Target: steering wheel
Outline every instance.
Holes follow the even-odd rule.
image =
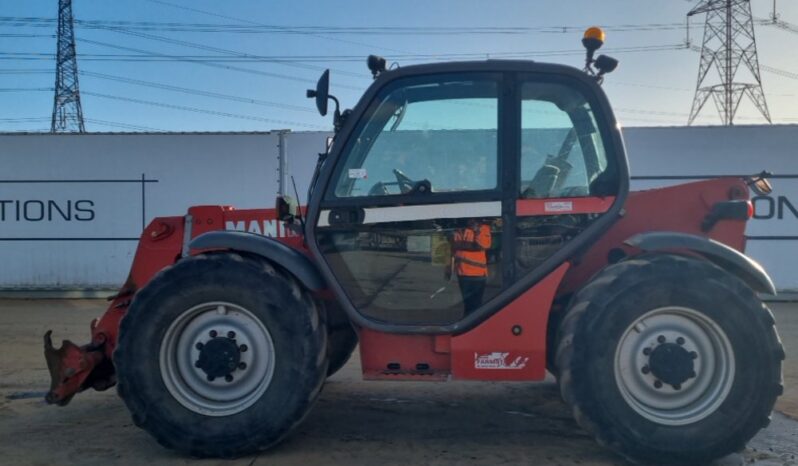
[[[403,194],[409,193],[413,190],[415,186],[415,182],[406,175],[400,170],[396,169],[392,169],[393,173],[397,180],[400,191]]]

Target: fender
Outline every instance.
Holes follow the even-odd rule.
[[[191,241],[189,245],[190,249],[228,249],[255,254],[264,258],[285,269],[294,276],[307,288],[312,291],[319,291],[325,289],[326,285],[315,264],[305,255],[277,240],[252,233],[235,231],[211,231],[198,236]]]
[[[760,264],[738,251],[724,244],[706,237],[676,232],[659,231],[638,234],[625,240],[624,244],[646,251],[677,250],[688,250],[699,254],[720,267],[730,272],[742,280],[754,290],[765,294],[776,295],[776,289],[771,279]]]

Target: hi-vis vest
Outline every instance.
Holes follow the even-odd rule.
[[[490,225],[482,224],[474,228],[470,227],[458,230],[454,234],[453,248],[454,252],[455,269],[458,276],[473,277],[487,277],[488,273],[486,250],[490,248],[491,244],[491,236]]]

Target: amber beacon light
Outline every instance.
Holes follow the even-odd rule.
[[[585,32],[583,36],[582,42],[588,53],[588,59],[592,61],[593,55],[604,43],[606,36],[603,30],[598,27],[590,27]]]

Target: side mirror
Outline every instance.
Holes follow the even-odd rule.
[[[329,88],[329,69],[326,69],[322,74],[317,83],[315,90],[308,90],[306,94],[308,98],[315,98],[316,107],[321,116],[326,116],[328,108]]]
[[[276,200],[276,212],[279,220],[287,222],[291,222],[298,216],[299,208],[297,201],[289,196],[278,196]]]

